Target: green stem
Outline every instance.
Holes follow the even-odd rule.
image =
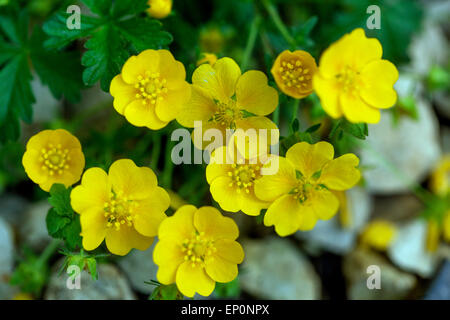
[[[286,41],[291,45],[295,45],[296,43],[295,39],[293,38],[285,25],[282,21],[275,6],[269,1],[271,0],[262,0],[262,2],[265,8],[269,14],[272,20],[279,31]]]
[[[49,258],[50,258],[60,245],[62,243],[61,240],[57,239],[53,239],[47,246],[40,256],[39,258],[39,262],[42,264],[45,264]]]
[[[152,147],[151,160],[150,167],[155,171],[157,168],[159,158],[161,149],[161,136],[159,133],[155,132],[154,134],[153,132],[153,143]]]
[[[272,118],[274,123],[279,127],[280,110],[280,106],[276,106],[278,107],[274,110],[273,114],[273,118]]]
[[[161,182],[164,187],[168,189],[171,189],[172,185],[172,178],[174,166],[171,156],[171,151],[176,142],[169,140],[166,145],[165,156],[165,162],[162,175],[162,182]]]
[[[254,48],[259,28],[261,22],[261,18],[258,14],[253,20],[250,29],[249,35],[243,57],[241,65],[241,71],[245,71],[248,65],[248,63],[250,59],[251,54]]]
[[[292,111],[291,124],[298,116],[299,107],[300,103],[300,99],[295,99],[292,105],[293,110]]]

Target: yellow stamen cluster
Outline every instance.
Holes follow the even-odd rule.
[[[242,118],[242,113],[240,109],[236,106],[236,102],[231,99],[228,103],[224,103],[219,101],[216,102],[218,109],[213,116],[211,120],[221,125],[231,129],[235,129],[236,125],[235,126],[235,121]]]
[[[254,164],[246,164],[242,165],[232,164],[232,169],[227,174],[233,179],[229,186],[231,187],[236,184],[238,193],[242,190],[248,194],[251,190],[254,185],[254,180],[260,176],[260,172],[261,166]]]
[[[143,99],[142,101],[143,105],[148,103],[154,105],[159,101],[163,99],[163,94],[167,93],[168,89],[165,86],[167,82],[166,79],[160,77],[160,73],[152,73],[146,70],[145,75],[146,76],[138,75],[138,81],[135,85],[135,88],[139,91],[135,94],[137,99]]]
[[[359,90],[359,85],[356,79],[359,73],[354,71],[353,69],[347,66],[342,72],[336,75],[336,78],[341,87],[344,92],[352,91],[350,92],[354,94]]]
[[[306,179],[302,177],[298,179],[298,184],[290,193],[294,195],[294,199],[298,199],[301,203],[305,202],[310,196],[311,195],[311,191],[320,189],[322,186],[318,184],[313,180],[315,179]]]
[[[107,227],[115,227],[118,231],[122,225],[132,226],[134,210],[138,203],[132,201],[128,199],[124,196],[122,191],[117,192],[111,191],[110,194],[110,199],[104,203],[104,215],[107,220]]]
[[[284,84],[289,88],[294,87],[300,89],[300,88],[305,89],[310,85],[311,80],[310,69],[303,66],[303,63],[298,59],[293,59],[289,61],[282,61],[281,66],[278,71],[279,71]]]
[[[206,258],[213,259],[212,254],[217,251],[216,247],[214,246],[214,242],[205,238],[205,232],[195,232],[192,237],[184,240],[182,244],[182,251],[185,255],[183,260],[192,262],[192,267],[195,267],[197,263],[202,267]]]
[[[47,171],[50,176],[56,175],[62,175],[65,169],[69,169],[69,161],[72,159],[68,156],[69,150],[62,148],[61,144],[56,145],[56,146],[50,143],[47,148],[42,148],[41,151],[40,161],[42,164],[42,169]]]

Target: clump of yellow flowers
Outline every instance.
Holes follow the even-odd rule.
[[[204,296],[209,296],[215,288],[215,282],[229,282],[236,278],[238,271],[237,265],[243,261],[244,253],[240,244],[235,241],[239,235],[239,231],[235,222],[230,218],[222,216],[218,210],[212,207],[202,207],[198,209],[191,205],[185,205],[178,209],[175,214],[162,222],[158,234],[159,241],[156,245],[153,253],[154,261],[158,266],[157,279],[163,284],[175,283],[182,294],[188,297],[192,297],[197,293]]]
[[[56,183],[64,184],[67,187],[72,185],[79,180],[83,171],[85,164],[85,160],[79,140],[69,132],[63,129],[45,130],[40,132],[29,139],[22,159],[22,163],[28,176],[33,182],[37,184],[45,191],[49,191],[52,185]]]
[[[163,284],[176,284],[181,293],[189,297],[199,294],[207,297],[214,290],[216,282],[229,282],[236,278],[245,253],[237,241],[240,232],[235,222],[213,207],[196,207],[186,204],[173,193],[172,203],[168,192],[159,186],[156,175],[150,168],[137,166],[131,159],[116,160],[107,172],[97,166],[83,172],[85,161],[80,142],[66,130],[43,130],[29,140],[22,162],[28,177],[48,192],[53,184],[61,183],[68,187],[82,180],[71,192],[70,203],[74,211],[80,215],[82,246],[89,251],[97,248],[104,242],[111,253],[124,256],[133,249],[146,250],[158,236],[152,259],[158,266],[157,279]],[[218,59],[213,53],[205,53],[198,62],[190,85],[186,80],[185,67],[167,50],[146,50],[127,60],[110,85],[114,109],[133,125],[158,131],[175,118],[182,126],[193,129],[192,136],[214,128],[227,137],[227,130],[248,129],[278,130],[277,125],[267,117],[277,108],[279,100],[278,90],[270,86],[266,74],[255,69],[242,73],[238,64],[229,57]],[[264,225],[274,227],[277,234],[284,237],[301,230],[312,230],[317,221],[330,219],[337,213],[343,193],[357,184],[360,179],[359,160],[355,154],[348,153],[335,158],[334,146],[324,140],[313,144],[303,141],[290,146],[284,157],[272,154],[260,158],[258,146],[255,154],[244,154],[244,159],[227,162],[229,146],[225,145],[216,148],[206,169],[206,177],[212,197],[223,210],[256,216],[265,210]],[[366,38],[363,29],[356,29],[333,44],[322,54],[318,68],[314,58],[304,50],[284,51],[275,59],[271,72],[280,91],[296,99],[302,99],[316,91],[323,108],[332,118],[345,117],[352,122],[377,123],[380,118],[380,109],[390,108],[396,103],[397,95],[393,88],[398,76],[396,66],[382,58],[382,49],[378,40]],[[362,235],[361,242],[382,251],[387,247],[395,235],[395,228],[379,220],[369,225]],[[150,0],[149,16],[163,18],[171,12],[172,1]],[[431,182],[436,189],[448,191],[448,182],[437,173]],[[450,239],[450,213],[444,223]],[[173,216],[166,217],[168,206],[177,209]],[[266,137],[265,149],[278,142]],[[448,172],[448,159],[437,172]],[[263,171],[276,163],[277,171],[269,173]],[[194,139],[195,146],[204,150],[203,139],[199,142]]]
[[[71,204],[74,211],[80,214],[81,232],[84,250],[95,250],[105,239],[109,252],[118,255],[125,255],[133,248],[145,251],[152,243],[154,238],[157,234],[160,223],[166,218],[165,211],[169,208],[170,199],[168,193],[162,188],[157,186],[157,178],[153,171],[146,167],[137,167],[130,159],[122,159],[114,162],[107,173],[100,168],[90,168],[84,174],[80,185],[74,188],[71,193]]]

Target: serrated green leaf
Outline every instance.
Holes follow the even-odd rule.
[[[86,68],[83,73],[83,80],[86,85],[92,85],[99,80],[101,81],[101,88],[105,91],[109,91],[109,86],[112,78],[120,72],[122,66],[128,57],[128,53],[125,48],[125,42],[121,39],[110,25],[105,25],[98,31],[94,33],[90,39],[86,42],[85,46],[88,51],[82,56],[82,63]]]
[[[49,202],[55,209],[57,214],[71,218],[75,214],[70,204],[70,197],[71,189],[66,187],[61,184],[53,184],[50,190],[50,196],[48,200]]]
[[[97,266],[97,262],[95,258],[91,257],[86,259],[87,267],[94,281],[98,279]]]
[[[94,13],[101,16],[107,16],[113,4],[113,0],[83,0],[83,1],[88,8]],[[115,1],[118,2],[123,2],[123,0],[121,1]]]
[[[120,1],[115,1],[113,8],[112,6],[111,15],[113,17],[122,17],[128,15],[134,15],[142,12],[148,9],[148,0],[124,0]]]
[[[59,215],[54,208],[50,208],[50,209],[47,214],[46,218],[46,222],[47,230],[50,236],[56,238],[60,238],[62,237],[61,230],[70,223],[70,219],[66,217],[62,216]]]
[[[133,18],[118,23],[118,30],[132,45],[137,52],[147,49],[159,49],[165,47],[173,41],[172,36],[167,32],[161,30],[162,24],[158,20],[152,19]]]

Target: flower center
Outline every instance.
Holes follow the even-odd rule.
[[[236,102],[232,98],[228,103],[224,103],[216,100],[216,104],[218,108],[216,112],[213,116],[211,120],[212,121],[228,128],[232,129],[236,129],[235,121],[242,118],[242,113],[240,109],[236,106]]]
[[[112,190],[109,196],[109,200],[104,203],[104,215],[107,220],[107,227],[115,227],[118,231],[122,225],[132,226],[133,217],[134,209],[137,205],[137,203],[129,200],[124,196],[122,191],[116,192]]]
[[[238,187],[238,194],[242,190],[248,194],[251,190],[254,185],[254,181],[260,176],[260,166],[256,164],[246,164],[242,165],[232,164],[231,169],[228,173],[232,180],[229,185],[231,187],[234,185]]]
[[[160,73],[150,73],[149,71],[145,71],[145,76],[139,75],[138,77],[138,81],[135,85],[135,87],[139,92],[135,94],[137,99],[142,99],[143,105],[148,103],[154,105],[158,101],[163,100],[163,94],[167,93],[168,89],[166,87],[166,79],[160,77]]]
[[[298,59],[294,59],[290,60],[281,62],[281,66],[279,69],[280,74],[284,84],[289,88],[307,89],[311,85],[311,81],[310,69],[304,67],[302,62]]]
[[[359,89],[359,84],[357,80],[358,76],[359,76],[359,72],[354,71],[351,67],[347,66],[346,66],[341,73],[337,74],[336,78],[341,87],[344,92],[356,93]]]
[[[68,157],[69,149],[62,149],[61,143],[55,146],[50,143],[46,148],[42,148],[41,151],[40,161],[42,164],[42,169],[48,172],[49,176],[58,175],[62,175],[64,171],[70,167],[68,161],[72,160],[69,155]]]
[[[297,186],[290,191],[290,192],[294,197],[294,199],[299,199],[300,203],[304,203],[309,197],[310,199],[311,193],[315,190],[319,190],[323,188],[324,188],[324,186],[320,184],[317,183],[317,180],[320,175],[315,174],[310,178],[308,179],[304,176],[300,174],[302,173],[297,172]]]
[[[182,244],[182,251],[185,255],[183,260],[192,262],[192,267],[196,267],[196,264],[203,266],[205,259],[210,256],[217,251],[212,240],[206,239],[204,232],[199,232],[195,231],[191,237],[184,240]],[[212,259],[212,257],[209,258]]]

